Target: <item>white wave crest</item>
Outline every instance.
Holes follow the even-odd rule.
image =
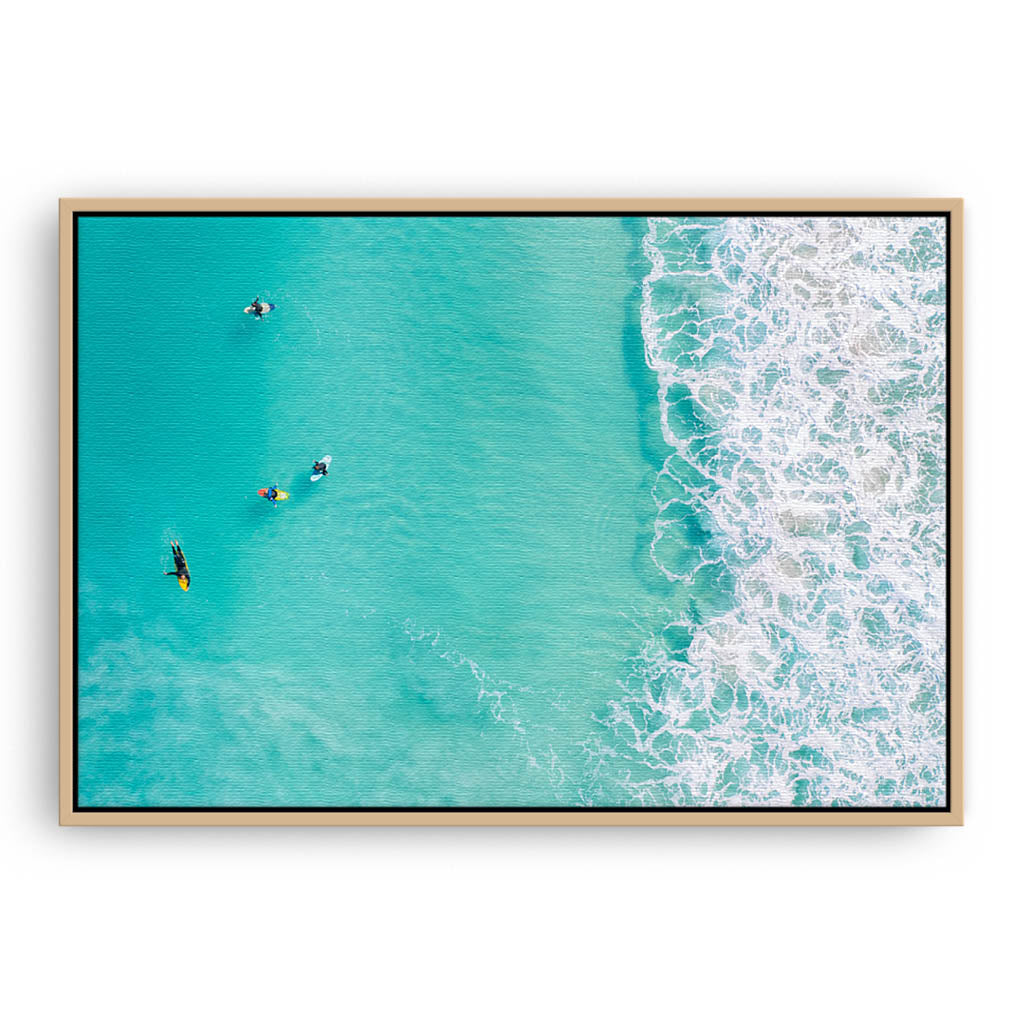
[[[627,787],[644,803],[900,805],[941,805],[945,801],[946,427],[945,368],[946,237],[943,219],[922,217],[734,218],[720,220],[651,218],[643,246],[652,268],[643,283],[642,327],[648,365],[657,373],[662,433],[671,450],[652,491],[658,512],[650,551],[661,572],[678,585],[680,615],[647,645],[608,721],[634,752]]]

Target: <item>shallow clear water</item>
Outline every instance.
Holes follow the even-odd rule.
[[[798,383],[809,373],[825,390],[846,388],[849,354],[836,337],[811,336],[821,317],[798,323],[798,292],[761,301],[758,283],[790,272],[763,266],[755,243],[722,265],[722,225],[668,266],[663,257],[681,237],[668,222],[611,218],[81,218],[79,225],[79,376],[80,798],[83,805],[531,805],[661,803],[938,802],[941,716],[935,624],[941,616],[940,506],[915,462],[920,525],[902,531],[910,485],[894,511],[869,495],[897,489],[899,451],[838,434],[833,458],[864,487],[848,502],[842,489],[818,496],[839,518],[816,534],[744,522],[741,480],[767,474],[761,503],[779,517],[803,515],[807,501],[778,491],[774,440],[787,416],[730,406],[724,391],[750,395],[750,353],[787,360],[793,345],[773,318],[785,311],[803,346],[779,392],[795,409],[807,400]],[[862,418],[939,431],[926,403],[941,403],[941,378],[869,398],[891,375],[894,355],[858,363]],[[910,275],[936,276],[934,259],[896,281],[902,307],[915,311],[898,356],[932,366],[944,326],[917,315],[928,306]],[[834,610],[863,632],[854,660],[812,643]],[[686,476],[708,464],[681,451],[699,434],[709,455],[745,444],[707,487]],[[859,309],[858,336],[879,336],[881,315],[863,296],[831,297],[837,307]],[[170,579],[170,539],[181,539],[194,579],[187,595]],[[812,596],[792,582],[827,572],[829,557],[846,562]],[[259,323],[241,312],[256,293],[279,307]],[[811,632],[778,635],[774,618],[797,616]],[[723,648],[722,630],[739,629],[745,661]],[[255,494],[270,483],[292,494],[275,508]],[[312,461],[331,453],[331,475],[311,484]],[[900,573],[899,558],[915,544],[920,571]],[[695,298],[681,269],[698,270],[704,291]],[[832,411],[832,394],[811,408],[814,423]],[[686,406],[680,387],[697,393],[701,411]],[[765,222],[760,240],[793,226]],[[805,682],[816,657],[825,682]],[[862,544],[857,521],[881,532]],[[852,229],[852,250],[875,242]],[[750,602],[772,591],[767,615]],[[754,548],[774,551],[767,569]],[[743,431],[763,419],[760,439]]]

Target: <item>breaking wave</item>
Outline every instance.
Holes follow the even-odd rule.
[[[642,246],[651,268],[643,282],[642,327],[648,365],[657,375],[662,435],[670,450],[652,491],[657,510],[650,555],[678,594],[672,619],[651,634],[605,719],[629,753],[621,779],[634,800],[646,804],[932,806],[945,803],[946,681],[946,232],[944,219],[927,217],[650,218]]]

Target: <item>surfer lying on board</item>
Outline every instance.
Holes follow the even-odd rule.
[[[277,500],[279,491],[275,486],[267,488],[266,496],[271,503],[276,505]]]
[[[165,571],[163,575],[173,575],[177,577],[182,588],[187,590],[190,582],[190,576],[186,560],[179,544],[172,542],[171,547],[175,566],[174,570],[169,572]]]
[[[251,304],[252,312],[257,319],[261,319],[263,316],[261,299],[258,295]]]
[[[323,461],[316,461],[313,466],[313,473],[324,476],[328,475],[328,464]]]

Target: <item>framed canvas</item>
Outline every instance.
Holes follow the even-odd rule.
[[[68,824],[962,824],[962,201],[957,199],[269,200],[66,199],[60,202],[61,488],[60,822]]]

